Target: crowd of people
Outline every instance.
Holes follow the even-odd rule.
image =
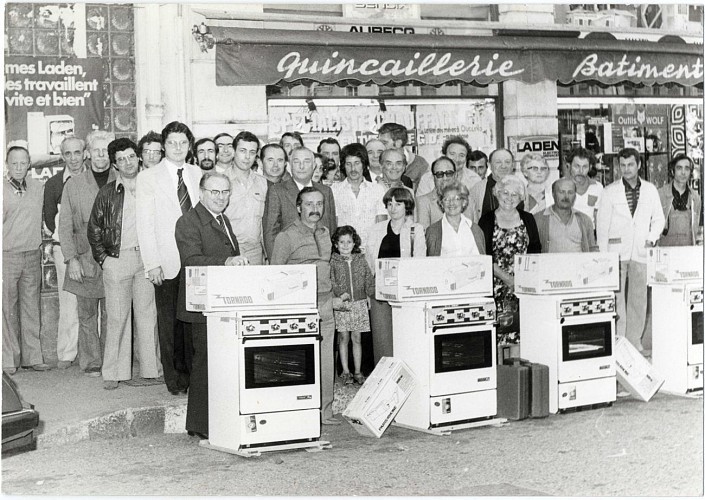
[[[40,251],[42,223],[51,234],[59,288],[58,369],[77,363],[86,376],[102,377],[105,390],[163,383],[172,395],[188,395],[187,431],[200,437],[208,434],[207,330],[203,314],[185,310],[185,266],[316,264],[321,337],[322,424],[340,424],[332,414],[335,329],[344,384],[363,384],[361,333],[371,330],[374,361],[393,354],[391,306],[374,295],[375,258],[492,255],[495,297],[498,314],[515,314],[519,305],[513,289],[514,255],[527,253],[610,251],[621,255],[617,331],[641,350],[647,307],[646,248],[657,244],[694,245],[702,224],[700,196],[690,188],[694,165],[691,158],[678,154],[669,165],[670,182],[659,190],[640,176],[640,153],[628,147],[618,153],[620,179],[605,187],[591,177],[596,161],[593,152],[580,147],[570,152],[562,177],[549,184],[549,167],[541,154],[524,154],[516,173],[513,152],[500,147],[487,156],[459,136],[449,136],[431,164],[407,148],[408,130],[402,125],[387,122],[370,141],[341,146],[335,138],[322,139],[315,152],[305,147],[301,135],[287,131],[278,143],[262,144],[257,136],[247,131],[196,140],[187,124],[170,122],[161,133],[149,132],[137,143],[104,131],[92,131],[85,139],[67,136],[60,145],[65,168],[43,185],[27,173],[32,165],[28,149],[16,145],[7,149],[3,209],[3,372],[13,374],[19,367],[42,371],[52,368],[43,359],[40,344]],[[501,343],[518,343],[520,331],[509,329],[500,334]],[[351,341],[353,364],[347,362]]]

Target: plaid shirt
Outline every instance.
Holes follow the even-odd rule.
[[[623,184],[625,189],[625,193],[630,211],[633,217],[638,204],[641,184],[639,176],[637,180],[635,187],[633,189],[630,184],[622,178]]]

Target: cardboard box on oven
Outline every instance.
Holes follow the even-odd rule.
[[[615,359],[617,380],[634,396],[643,401],[648,402],[664,383],[664,378],[658,374],[649,361],[624,337],[617,337],[615,343]]]
[[[378,300],[399,302],[473,295],[478,296],[492,296],[492,265],[491,256],[485,255],[454,257],[399,258],[376,259],[376,296]]]
[[[619,290],[619,253],[548,253],[546,254],[527,254],[515,256],[515,266],[514,285],[516,293],[531,294],[552,294],[588,290]]]
[[[185,268],[186,300],[186,310],[198,312],[212,312],[258,308],[266,309],[288,307],[317,307],[316,265],[273,265],[271,266],[206,266],[200,267],[190,266]]]
[[[360,435],[380,438],[392,421],[413,390],[416,384],[413,374],[402,360],[392,357],[382,357],[377,365],[345,410],[342,415]]]
[[[692,281],[703,281],[703,246],[683,246],[681,247],[659,247],[649,248],[647,252],[647,283],[662,283]]]

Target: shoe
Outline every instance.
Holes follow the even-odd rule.
[[[69,368],[74,363],[71,361],[59,361],[57,365],[57,368],[63,370]]]
[[[105,380],[103,384],[103,388],[106,390],[113,390],[118,388],[118,381],[106,380]]]
[[[324,425],[341,425],[342,423],[341,421],[332,417],[330,418],[322,419],[321,424]]]
[[[177,389],[175,390],[169,390],[169,393],[174,396],[187,395],[187,390],[183,389]]]
[[[84,370],[84,374],[89,377],[100,377],[101,375],[101,367],[89,367]]]
[[[362,385],[363,385],[366,379],[366,377],[361,373],[357,373],[355,374],[354,375],[354,380],[357,384]]]
[[[18,368],[12,367],[10,368],[3,368],[3,372],[8,375],[13,375],[16,373],[17,369]]]
[[[347,372],[343,372],[341,375],[340,380],[341,380],[341,384],[345,385],[349,385],[353,384],[353,378],[351,373]]]
[[[187,431],[188,436],[197,437],[201,439],[208,439],[208,436],[205,434],[199,432],[193,431]]]
[[[29,368],[35,371],[46,371],[51,370],[51,367],[47,364],[43,363],[39,363],[31,366]]]

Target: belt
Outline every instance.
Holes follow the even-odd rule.
[[[120,249],[120,251],[139,251],[140,249],[139,245],[134,247],[124,248]]]
[[[52,241],[52,245],[55,246],[61,246],[60,242],[56,241]]]

